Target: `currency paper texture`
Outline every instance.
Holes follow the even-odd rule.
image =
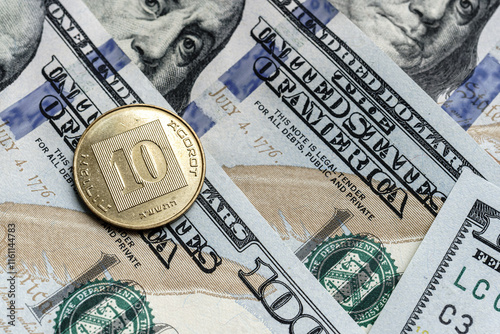
[[[248,38],[249,24],[244,18],[262,10],[262,1],[228,0],[152,1],[124,0],[84,0],[108,31],[118,42],[127,55],[139,66],[172,106],[179,110],[184,109],[188,102],[204,90],[207,84],[217,79],[227,66],[243,56]],[[337,8],[359,27],[432,97],[442,102],[444,97],[459,85],[496,42],[500,14],[497,10],[499,0],[460,1],[438,0],[429,1],[415,0],[329,0]],[[323,1],[309,0],[310,6],[321,8]]]
[[[349,21],[326,1],[262,1],[260,14],[245,17],[252,41],[245,56],[238,61],[187,108],[184,116],[197,125],[196,117],[204,113],[212,119],[211,128],[203,137],[204,144],[280,236],[331,294],[359,324],[370,328],[462,171],[468,169],[498,183],[499,169],[495,162],[409,78]]]
[[[461,1],[439,0],[426,1],[418,0],[329,0],[333,4],[365,33],[399,66],[425,91],[436,100],[442,102],[456,89],[495,43],[498,38],[498,32],[500,13],[497,9],[500,1],[496,0]]]
[[[370,333],[498,333],[498,312],[500,312],[500,279],[499,275],[500,255],[500,189],[490,183],[468,172],[460,178],[417,252],[400,282]]]
[[[362,330],[323,289],[286,247],[238,189],[207,154],[207,177],[194,206],[175,223],[150,231],[134,232],[113,228],[85,212],[75,193],[72,172],[73,151],[81,133],[98,115],[115,106],[135,102],[146,102],[169,108],[164,99],[120,50],[82,3],[74,0],[48,0],[20,8],[30,11],[37,4],[40,25],[31,54],[26,66],[10,77],[1,94],[0,155],[1,159],[0,232],[1,236],[0,289],[2,300],[0,327],[5,333],[231,333],[238,332],[261,333],[358,333]],[[137,215],[153,215],[176,204],[169,202]],[[1,3],[0,12],[6,13],[15,5]],[[9,33],[22,35],[31,31],[18,31],[13,24]],[[21,19],[14,10],[9,18],[13,23]]]

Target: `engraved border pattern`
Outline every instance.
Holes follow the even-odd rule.
[[[459,247],[462,243],[462,239],[466,239],[466,234],[471,234],[473,237],[473,228],[472,230],[473,223],[478,226],[482,226],[484,225],[481,221],[477,221],[483,215],[477,215],[477,211],[488,211],[488,209],[493,210],[491,207],[479,200],[476,200],[472,206],[468,214],[443,258],[440,263],[423,293],[409,317],[400,334],[407,334],[413,331],[411,327],[416,325],[415,320],[419,319],[419,315],[423,313],[423,309],[425,309],[430,299],[433,295],[432,291],[436,290],[436,286],[439,285],[444,273],[446,273],[446,268],[449,267],[449,263],[453,261],[452,257],[456,255],[456,253],[459,249]]]

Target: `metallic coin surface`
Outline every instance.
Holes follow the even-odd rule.
[[[172,112],[155,106],[145,105],[129,105],[114,109],[101,116],[89,126],[83,134],[75,151],[74,164],[74,177],[78,192],[85,203],[92,211],[107,222],[126,228],[135,229],[146,229],[156,227],[172,221],[181,215],[193,204],[201,189],[205,175],[205,156],[199,139],[189,125],[181,118]]]

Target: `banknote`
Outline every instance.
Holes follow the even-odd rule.
[[[208,177],[194,206],[176,222],[158,229],[141,232],[117,229],[83,212],[58,207],[6,202],[0,204],[1,249],[3,261],[0,266],[2,306],[0,326],[6,333],[97,333],[112,325],[122,333],[228,333],[232,332],[265,333],[362,333],[361,329],[322,288],[272,231],[267,224],[214,162],[208,158]],[[132,294],[141,304],[138,312],[132,314],[123,304],[124,294]],[[110,287],[118,291],[105,294]],[[163,208],[153,208],[149,215]],[[98,301],[85,303],[90,297]]]
[[[462,175],[418,250],[398,286],[389,300],[387,305],[372,329],[372,333],[498,333],[498,313],[500,309],[500,278],[498,274],[500,251],[500,188],[469,172]]]
[[[500,104],[500,99],[498,95],[500,91],[500,40],[490,51],[487,55],[462,84],[449,98],[441,107],[475,139],[477,143],[491,155],[496,161],[500,163],[500,112],[498,111]]]
[[[195,117],[206,114],[212,122],[204,128],[203,143],[285,242],[360,325],[370,328],[462,171],[468,169],[498,183],[498,166],[449,116],[343,15],[325,1],[286,1],[270,0],[261,2],[262,11],[244,22],[253,41],[247,48],[247,53],[185,109],[184,117],[199,125]]]
[[[289,250],[207,152],[207,175],[200,194],[192,208],[174,223],[152,230],[133,232],[108,225],[86,212],[75,193],[72,166],[74,148],[83,131],[98,115],[115,106],[134,102],[153,103],[166,108],[172,108],[121,51],[83,4],[75,0],[46,0],[19,3],[1,2],[2,22],[11,22],[0,34],[8,41],[14,35],[18,48],[10,48],[13,57],[30,50],[28,61],[6,80],[0,96],[1,173],[0,188],[0,291],[2,302],[0,313],[0,327],[4,333],[221,333],[241,332],[264,333],[357,333],[362,330],[324,290]],[[33,15],[41,21],[38,31],[18,26],[24,12],[34,10]],[[177,204],[174,200],[138,213],[138,217],[154,215]],[[27,48],[20,47],[23,36],[37,34]],[[5,64],[4,74],[12,70],[12,65]],[[95,195],[89,185],[85,191],[91,196]]]
[[[246,54],[247,48],[252,39],[248,32],[254,23],[245,19],[264,11],[266,1],[225,0],[153,1],[123,0],[83,0],[88,7],[117,42],[120,47],[151,81],[174,109],[181,113],[189,103],[206,89],[207,85],[218,79],[220,75],[226,71],[229,66]],[[330,7],[324,7],[323,1],[309,0],[311,6],[324,9],[329,16]]]
[[[234,50],[223,52],[231,39],[237,43],[245,29],[237,31],[244,11],[259,11],[259,2],[240,0],[200,0],[178,1],[111,0],[107,1],[95,0],[83,0],[128,56],[144,73],[174,109],[182,111],[190,101],[195,84],[198,81],[204,89],[207,83],[214,81],[238,55]],[[209,79],[199,77],[204,71]],[[212,62],[215,67],[207,68]]]
[[[250,27],[244,17],[261,12],[261,1],[228,0],[152,1],[122,0],[85,0],[86,3],[133,61],[139,66],[174,108],[181,110],[194,98],[206,88],[206,84],[214,81],[231,64],[242,56],[249,37],[247,33]],[[500,12],[496,11],[499,2],[495,0],[465,1],[454,1],[444,0],[425,2],[414,0],[328,0],[359,27],[432,97],[442,102],[464,79],[496,42]],[[321,1],[308,1],[314,6],[321,6]]]
[[[495,43],[498,38],[498,28],[500,24],[500,13],[497,9],[500,2],[496,0],[460,1],[439,0],[431,1],[409,0],[329,0],[333,4],[364,32],[425,91],[436,101],[444,102],[447,98],[462,82]]]

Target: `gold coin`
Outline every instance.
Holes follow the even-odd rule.
[[[181,118],[172,112],[155,106],[145,105],[129,105],[114,109],[101,116],[90,125],[83,134],[76,148],[74,159],[74,177],[78,192],[85,203],[92,211],[107,222],[126,228],[135,229],[144,229],[153,228],[171,222],[180,216],[193,204],[201,189],[205,175],[205,157],[200,141],[190,126]]]

